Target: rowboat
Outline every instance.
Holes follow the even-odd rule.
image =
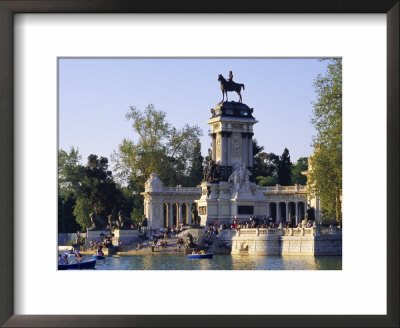
[[[190,259],[203,259],[207,258],[209,259],[213,258],[213,253],[209,253],[207,254],[189,254],[188,257]]]
[[[68,264],[58,264],[58,270],[77,270],[94,269],[96,262],[96,260],[94,259],[92,260],[85,261],[79,262],[79,261],[74,263]]]
[[[104,260],[105,258],[105,256],[99,255],[93,255],[93,259],[98,260]]]
[[[68,255],[66,256],[70,257],[77,255],[75,253],[71,253],[68,251],[69,252],[65,252],[64,255]]]

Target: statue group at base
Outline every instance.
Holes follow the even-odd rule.
[[[231,194],[233,194],[243,192],[250,192],[250,181],[249,179],[251,175],[251,173],[246,167],[245,163],[241,163],[243,164],[238,167],[237,167],[229,177],[228,180],[229,182],[233,182],[233,186],[231,188]]]
[[[109,229],[112,230],[116,229],[123,230],[127,230],[132,229],[134,225],[134,221],[130,218],[126,216],[124,211],[120,210],[118,213],[118,219],[116,219],[110,214],[108,217],[108,226],[103,220],[99,219],[94,211],[90,215],[91,227],[87,230],[92,231]],[[147,225],[147,218],[145,224]]]
[[[92,226],[87,230],[92,231],[99,230],[103,230],[106,228],[106,224],[101,219],[97,218],[97,216],[95,212],[93,212],[89,215]]]

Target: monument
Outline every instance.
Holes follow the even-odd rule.
[[[245,219],[253,215],[265,215],[265,198],[254,183],[253,172],[253,127],[257,122],[253,115],[253,109],[243,103],[240,91],[244,88],[244,84],[232,82],[233,75],[230,71],[230,77],[227,81],[220,73],[218,80],[221,84],[223,100],[211,109],[211,117],[207,122],[211,127],[212,149],[212,156],[201,186],[202,191],[201,198],[195,201],[197,205],[202,225],[218,222],[224,224],[229,224],[234,216]],[[239,102],[224,100],[224,95],[228,96],[226,91],[236,91],[239,96]]]
[[[180,224],[188,224],[194,226],[203,226],[217,222],[221,224],[230,224],[235,216],[238,222],[242,220],[248,220],[250,216],[261,218],[266,217],[278,223],[291,221],[291,224],[296,225],[304,218],[307,210],[307,191],[306,186],[295,185],[291,186],[257,186],[254,181],[253,148],[253,127],[258,122],[253,115],[253,109],[243,102],[241,93],[245,88],[245,84],[233,82],[233,75],[231,71],[227,80],[221,75],[217,75],[222,93],[222,99],[211,111],[211,116],[207,122],[211,127],[212,149],[203,176],[203,180],[200,186],[186,187],[179,186],[173,187],[165,186],[154,172],[145,183],[145,191],[141,193],[144,197],[144,213],[149,221],[149,227],[156,229],[167,226],[171,228]],[[239,97],[238,101],[228,101],[228,92],[236,92]]]

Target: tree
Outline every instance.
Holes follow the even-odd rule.
[[[264,147],[258,145],[257,140],[254,139],[253,142],[254,169],[254,175],[257,181],[262,181],[257,177],[274,177],[274,179],[268,181],[277,180],[275,179],[276,173],[276,166],[279,160],[279,156],[278,156],[273,153],[269,153],[263,152]]]
[[[76,195],[81,186],[81,182],[84,176],[84,167],[80,164],[81,156],[78,150],[73,147],[71,147],[69,152],[63,150],[59,150],[58,155],[58,232],[71,232],[76,231],[79,227],[76,222],[73,212],[76,202]]]
[[[292,165],[291,176],[291,182],[294,184],[306,185],[307,181],[307,177],[301,172],[307,171],[308,167],[308,158],[306,157],[301,157],[297,160],[296,164]]]
[[[278,161],[276,169],[277,172],[278,182],[280,185],[287,186],[291,184],[291,170],[292,164],[290,158],[289,150],[286,147],[283,152]]]
[[[203,157],[201,153],[201,145],[200,141],[198,141],[195,146],[191,155],[189,171],[189,174],[186,185],[189,186],[196,186],[200,184],[202,180],[203,176]]]
[[[277,180],[275,176],[257,176],[257,184],[261,186],[275,186],[277,184]]]
[[[165,113],[155,109],[154,105],[150,105],[142,112],[132,105],[126,115],[126,119],[132,121],[132,127],[134,131],[138,136],[137,142],[128,139],[124,139],[118,149],[111,157],[118,177],[121,182],[129,185],[134,191],[139,192],[143,190],[145,181],[148,179],[151,173],[157,173],[162,182],[166,185],[175,185],[180,184],[185,185],[194,181],[198,181],[198,176],[203,174],[196,171],[200,166],[200,160],[199,153],[201,157],[199,137],[203,134],[199,127],[186,125],[181,129],[174,128],[167,122]]]
[[[76,217],[76,221],[84,230],[87,228],[91,227],[91,223],[89,215],[94,211],[94,208],[89,199],[85,198],[78,198],[76,202],[73,212],[74,216]]]
[[[340,58],[329,59],[325,75],[318,75],[314,82],[314,86],[317,96],[317,100],[313,104],[313,116],[311,121],[317,132],[313,139],[314,152],[310,159],[311,170],[308,176],[309,193],[313,197],[318,196],[321,200],[324,219],[334,219],[341,224],[342,218],[342,109],[342,63]]]
[[[84,176],[84,167],[80,164],[81,156],[78,149],[71,147],[69,153],[61,149],[58,153],[58,180],[59,194],[64,198],[68,198],[72,194],[76,192],[81,186],[81,182]]]
[[[123,198],[120,190],[118,190],[112,176],[112,172],[108,170],[108,159],[104,157],[99,157],[96,155],[89,155],[87,164],[85,168],[85,176],[82,181],[82,186],[81,191],[77,196],[78,200],[84,198],[91,204],[95,213],[101,218],[105,219],[109,214],[116,215],[121,208]]]

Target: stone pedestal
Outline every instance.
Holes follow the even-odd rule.
[[[257,189],[256,183],[250,183],[250,187],[247,191],[231,193],[233,182],[223,182],[215,183],[203,182],[201,186],[203,191],[201,199],[195,201],[197,204],[202,225],[214,224],[218,220],[218,224],[231,224],[234,216],[236,216],[239,222],[242,220],[246,220],[251,216],[266,216],[265,196]]]
[[[118,240],[122,240],[123,245],[136,245],[136,244],[139,239],[139,235],[137,230],[114,230],[114,236],[112,241],[114,246],[118,246]]]
[[[218,224],[231,224],[234,216],[241,220],[246,220],[251,216],[262,216],[266,215],[265,197],[257,188],[253,180],[253,149],[252,145],[253,127],[257,122],[252,115],[253,109],[243,103],[229,102],[221,102],[211,110],[212,116],[207,123],[211,126],[213,141],[213,151],[212,156],[219,168],[219,176],[218,180],[211,177],[210,181],[202,182],[202,195],[200,199],[196,200],[202,225],[211,224],[218,220]]]

